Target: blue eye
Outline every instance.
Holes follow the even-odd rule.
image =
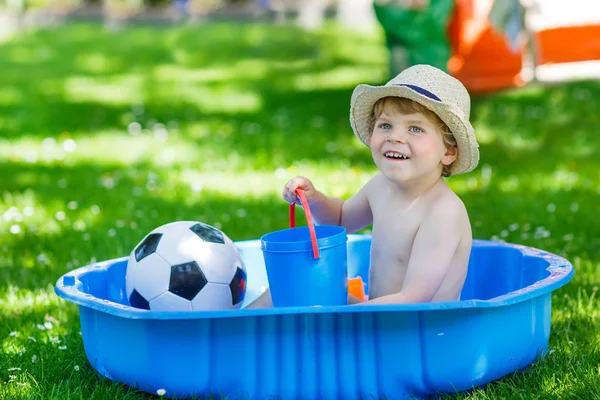
[[[420,128],[415,126],[411,126],[410,128],[409,126],[409,131],[419,133],[424,131]]]
[[[383,123],[379,125],[379,128],[384,129],[390,129],[392,128],[390,124],[386,123]]]

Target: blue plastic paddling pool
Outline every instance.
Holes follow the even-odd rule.
[[[566,284],[573,276],[573,266],[565,259],[543,251],[516,245],[475,240],[467,278],[460,302],[358,307],[340,306],[185,312],[158,312],[129,307],[125,292],[126,257],[78,268],[62,276],[55,285],[56,294],[79,306],[83,344],[89,362],[102,376],[153,393],[164,388],[167,397],[189,397],[213,394],[218,398],[344,399],[373,398],[402,399],[412,396],[423,397],[440,392],[455,392],[473,388],[524,368],[547,351],[551,325],[552,291]],[[260,240],[235,242],[242,254],[248,273],[247,304],[254,299],[268,286]],[[348,235],[348,277],[361,276],[368,290],[370,236]]]

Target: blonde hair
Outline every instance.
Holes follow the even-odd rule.
[[[447,149],[453,148],[457,147],[457,142],[454,136],[446,124],[442,121],[438,115],[421,104],[409,99],[405,98],[391,96],[379,99],[375,104],[373,108],[373,113],[369,122],[369,131],[372,135],[376,119],[378,119],[383,112],[386,106],[390,106],[396,111],[402,114],[422,113],[432,123],[437,127],[442,134],[443,141]],[[447,177],[451,175],[450,170],[450,165],[443,165],[442,176]]]

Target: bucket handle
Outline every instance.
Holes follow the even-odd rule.
[[[297,188],[295,192],[300,199],[303,208],[306,216],[309,231],[312,244],[313,256],[316,260],[320,257],[316,234],[312,217],[307,200],[302,189]],[[290,227],[293,228],[296,226],[295,221],[295,202],[290,204],[289,211]]]

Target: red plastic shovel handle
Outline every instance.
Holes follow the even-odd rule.
[[[307,222],[312,244],[313,255],[316,260],[320,257],[319,252],[315,229],[311,213],[309,208],[308,203],[303,191],[300,189],[296,189],[296,193],[300,199],[303,208],[306,216]],[[296,226],[295,221],[295,202],[290,204],[289,213],[290,223],[290,227],[293,228]]]

